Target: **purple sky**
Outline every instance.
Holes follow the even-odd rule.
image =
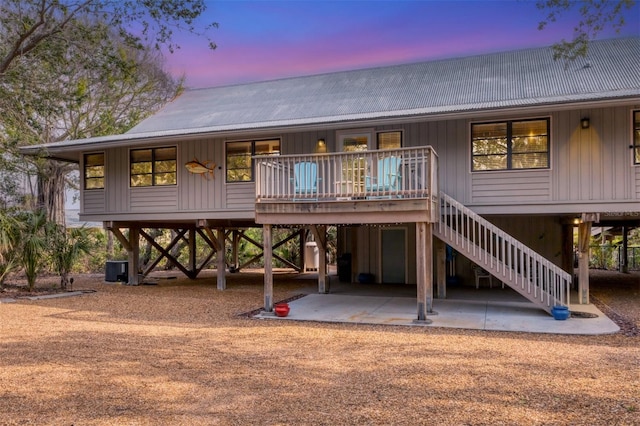
[[[545,15],[537,9],[535,0],[407,1],[294,1],[208,1],[206,20],[218,22],[220,26],[209,34],[219,47],[214,51],[207,50],[205,38],[177,37],[182,48],[172,55],[167,54],[167,70],[176,76],[185,75],[188,88],[209,87],[358,68],[362,68],[548,45],[570,38],[577,19],[569,15],[541,32],[536,27]],[[626,13],[626,25],[618,35],[611,29],[598,38],[640,35],[640,3]]]

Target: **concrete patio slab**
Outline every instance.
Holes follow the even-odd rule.
[[[608,334],[618,332],[620,328],[593,305],[579,305],[571,306],[571,310],[589,314],[582,318],[570,318],[564,321],[556,320],[551,316],[528,302],[451,299],[434,299],[434,313],[428,316],[429,324],[416,324],[417,303],[415,298],[407,297],[335,294],[311,294],[289,302],[290,312],[287,317],[276,317],[270,313],[261,313],[255,317],[286,320],[415,326],[438,327],[502,331],[583,335]],[[596,317],[585,318],[592,315]]]

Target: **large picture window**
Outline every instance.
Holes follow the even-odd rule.
[[[105,181],[104,183],[105,173],[104,153],[93,153],[91,154],[85,154],[83,163],[84,165],[84,190],[104,189]]]
[[[270,139],[268,140],[245,141],[229,142],[226,143],[226,182],[249,182],[254,180],[254,170],[252,157],[260,155],[280,155],[280,139]]]
[[[161,147],[163,148],[139,149],[130,151],[130,186],[135,187],[158,186],[176,185],[177,167],[176,147]]]
[[[640,111],[634,111],[633,116],[633,148],[634,164],[640,164]]]
[[[549,119],[532,119],[534,120],[512,121],[472,124],[471,132],[472,146],[472,171],[481,171],[523,169],[540,169],[549,168]]]

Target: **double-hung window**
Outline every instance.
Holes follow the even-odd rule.
[[[130,151],[130,186],[135,187],[160,186],[176,185],[177,179],[177,151],[176,147],[161,147],[163,148],[136,149]]]
[[[104,189],[105,185],[104,179],[105,177],[105,170],[104,153],[93,153],[89,154],[84,154],[84,190]]]
[[[471,126],[472,160],[472,171],[531,169],[542,169],[549,168],[550,163],[549,156],[550,147],[549,128],[549,118],[485,123],[476,123]]]
[[[264,155],[280,155],[280,139],[269,139],[267,140],[243,141],[226,142],[226,182],[250,182],[254,180],[254,167],[253,156]]]
[[[633,150],[634,164],[640,164],[640,111],[634,111],[633,116]]]

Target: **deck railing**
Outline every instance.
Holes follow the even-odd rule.
[[[359,200],[389,198],[421,198],[438,197],[437,168],[437,155],[431,147],[412,148],[319,154],[266,156],[255,156],[256,168],[256,202],[286,202]],[[303,162],[308,165],[300,166]]]

